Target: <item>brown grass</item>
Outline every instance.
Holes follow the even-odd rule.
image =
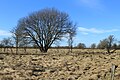
[[[99,78],[103,80],[110,80],[110,75],[111,71],[110,71],[112,63],[113,65],[114,63],[117,67],[115,71],[115,80],[120,80],[120,57],[119,50],[112,54],[106,54],[106,51],[104,50],[94,49],[96,50],[86,49],[75,49],[74,48],[73,53],[68,53],[69,50],[65,49],[58,49],[60,50],[55,49],[51,49],[47,52],[49,53],[40,53],[38,49],[36,52],[36,49],[28,49],[26,53],[25,53],[23,49],[19,49],[19,51],[17,55],[16,56],[15,51],[14,49],[14,53],[11,53],[9,49],[7,52],[3,52],[3,50],[1,50],[0,59],[0,80],[96,80]],[[3,53],[7,53],[8,54],[3,54]]]

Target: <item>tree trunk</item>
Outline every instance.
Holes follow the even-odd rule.
[[[28,47],[24,47],[25,54],[27,52],[26,48]]]
[[[41,47],[39,48],[41,52],[46,53],[48,50],[48,48],[46,47]]]
[[[72,54],[72,44],[70,47],[70,51]]]
[[[47,49],[43,50],[45,49],[42,50],[40,49],[41,52],[46,53],[47,53],[48,50]]]
[[[16,55],[18,52],[18,38],[17,36],[16,43]]]
[[[108,48],[107,46],[107,53],[111,53],[110,50],[109,46]]]

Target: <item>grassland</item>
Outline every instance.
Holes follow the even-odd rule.
[[[72,53],[69,53],[69,50],[65,49],[51,49],[47,52],[49,53],[40,53],[39,50],[35,49],[27,49],[26,53],[23,49],[19,49],[19,50],[18,54],[12,53],[10,49],[8,51],[4,52],[2,48],[1,50],[0,55],[0,80],[99,80],[110,80],[111,74],[111,65],[113,64],[117,66],[115,72],[115,80],[120,80],[120,52],[119,50],[114,53],[110,54],[106,54],[106,52],[105,50],[93,49],[74,49]],[[13,50],[14,52],[16,51],[14,50]]]

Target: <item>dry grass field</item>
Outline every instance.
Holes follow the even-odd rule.
[[[112,64],[116,65],[115,74],[114,80],[120,80],[120,51],[116,51],[116,53],[108,54],[103,50],[98,50],[84,49],[86,50],[75,49],[74,48],[73,53],[68,53],[68,50],[66,49],[58,49],[60,50],[55,49],[51,49],[47,52],[49,53],[40,53],[39,50],[33,49],[29,49],[25,54],[25,51],[21,49],[22,50],[19,50],[18,54],[10,53],[10,50],[5,53],[1,49],[0,56],[0,80],[111,80],[111,68]]]

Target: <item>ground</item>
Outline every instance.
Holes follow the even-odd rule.
[[[68,50],[60,49],[62,50],[49,50],[48,53],[43,53],[37,52],[37,54],[30,54],[34,52],[36,52],[35,50],[26,53],[23,51],[19,52],[21,53],[24,52],[24,54],[0,53],[0,80],[110,80],[111,76],[111,70],[112,64],[116,66],[114,80],[120,80],[120,53],[118,52],[110,54],[106,54],[106,53],[102,51],[86,50],[88,51],[82,50],[76,50],[72,52],[74,53],[68,53]]]

